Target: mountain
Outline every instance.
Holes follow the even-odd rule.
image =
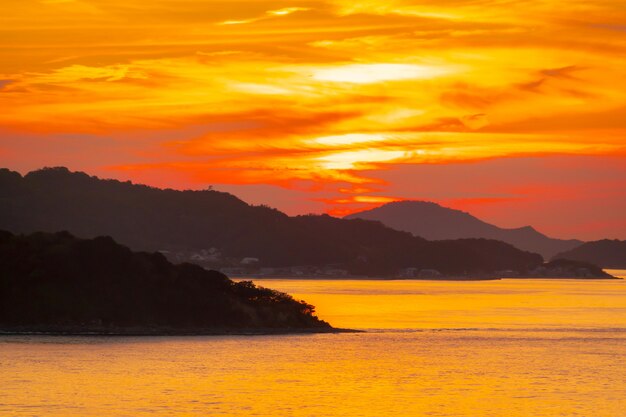
[[[555,259],[528,273],[527,276],[519,278],[542,278],[546,277],[555,278],[589,278],[612,279],[619,279],[607,273],[595,264],[583,261],[564,259]]]
[[[249,330],[330,330],[330,326],[313,315],[314,307],[280,292],[257,287],[250,282],[235,283],[217,271],[209,271],[192,264],[172,265],[162,254],[134,252],[115,242],[109,237],[100,237],[90,240],[78,239],[66,232],[52,234],[38,233],[26,236],[0,231],[0,332],[17,331],[131,333],[145,334],[210,332],[215,333]]]
[[[573,249],[557,254],[553,259],[564,259],[582,261],[593,263],[601,266],[605,268],[626,269],[626,241],[614,240],[606,240],[593,241],[585,243]]]
[[[386,204],[377,208],[349,215],[345,219],[357,219],[376,220],[394,229],[411,233],[429,240],[438,240],[468,238],[482,238],[499,240],[510,244],[520,249],[541,254],[545,259],[549,259],[557,253],[577,247],[584,242],[577,240],[565,240],[549,238],[529,226],[511,229],[500,228],[485,222],[463,211],[447,208],[431,202],[415,201],[401,201]]]
[[[543,264],[540,256],[519,250],[506,243],[482,239],[447,240],[432,242],[405,232],[393,230],[378,222],[357,219],[349,220],[313,215],[290,217],[274,209],[262,206],[251,206],[229,194],[210,190],[188,191],[165,190],[113,180],[104,180],[62,168],[47,168],[24,175],[4,169],[0,171],[0,228],[16,233],[51,232],[66,230],[82,238],[107,235],[136,250],[161,251],[173,259],[197,261],[208,267],[218,268],[252,264],[262,267],[324,266],[344,270],[354,275],[395,276],[404,268],[433,269],[444,275],[466,276],[493,275],[502,270],[529,271]]]

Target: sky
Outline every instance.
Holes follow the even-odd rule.
[[[531,225],[550,236],[585,239],[626,238],[626,0],[362,0],[293,1],[255,0],[4,0],[0,24],[0,165],[23,173],[46,166],[64,166],[94,175],[180,189],[213,188],[231,192],[248,202],[273,206],[290,214],[323,213],[340,216],[396,200],[412,199],[433,201],[467,211],[504,228]]]

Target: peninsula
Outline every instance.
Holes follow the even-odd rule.
[[[109,237],[99,237],[87,240],[78,239],[66,232],[16,235],[2,230],[0,234],[0,333],[107,334],[157,335],[166,334],[227,334],[311,332],[329,332],[337,330],[315,316],[313,306],[303,301],[299,301],[284,293],[256,286],[250,281],[234,282],[221,273],[190,264],[173,265],[160,253],[134,252]]]

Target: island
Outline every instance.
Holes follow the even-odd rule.
[[[230,194],[211,189],[195,190],[160,189],[139,184],[103,179],[62,167],[39,169],[24,175],[5,169],[0,169],[0,229],[16,234],[53,233],[65,230],[77,237],[86,239],[107,236],[135,251],[160,252],[161,258],[175,264],[193,263],[207,270],[216,270],[232,277],[334,278],[479,280],[505,277],[608,278],[606,274],[593,265],[569,264],[546,264],[540,254],[522,250],[506,242],[484,238],[429,240],[405,231],[395,230],[376,220],[335,218],[326,214],[290,216],[270,207],[251,205]]]
[[[416,236],[420,236],[429,240],[444,240],[470,238],[477,238],[494,239],[508,243],[519,249],[540,254],[546,260],[551,258],[557,253],[569,250],[583,244],[581,240],[571,239],[567,240],[552,238],[541,233],[530,226],[514,228],[502,228],[481,220],[470,213],[442,206],[434,202],[415,200],[404,200],[391,202],[375,208],[350,214],[343,218],[350,219],[358,219],[379,221],[392,229],[409,232]]]
[[[19,234],[66,231],[80,238],[110,237],[136,251],[160,252],[174,264],[187,262],[197,264],[207,269],[219,270],[230,276],[254,274],[273,275],[289,270],[295,276],[308,275],[341,276],[394,277],[406,269],[435,270],[446,276],[478,276],[504,270],[529,271],[541,266],[544,261],[541,255],[524,251],[504,242],[486,239],[465,239],[430,241],[407,232],[394,230],[377,221],[357,219],[349,220],[332,217],[326,214],[290,216],[270,207],[251,205],[230,194],[213,190],[183,190],[161,189],[139,184],[103,179],[80,172],[73,172],[63,167],[39,169],[24,175],[5,169],[0,169],[0,229]]]
[[[554,260],[563,259],[568,259],[592,263],[606,268],[617,269],[626,269],[626,241],[616,240],[605,239],[597,241],[588,242],[568,251],[560,253],[554,257]]]
[[[0,334],[31,333],[64,334],[166,335],[290,333],[297,332],[326,332],[339,331],[315,316],[315,308],[306,302],[296,300],[288,294],[257,286],[250,281],[234,282],[224,274],[187,263],[174,265],[159,253],[135,252],[107,237],[79,239],[66,232],[17,235],[0,230]]]

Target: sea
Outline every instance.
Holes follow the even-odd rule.
[[[336,327],[358,329],[358,333],[240,336],[138,337],[0,336],[0,417],[44,416],[49,417],[237,416],[382,417],[386,416],[505,417],[626,417],[626,280],[507,279],[488,281],[355,280],[255,279],[256,284],[285,291],[316,306],[318,316]],[[608,271],[626,278],[626,271]]]

